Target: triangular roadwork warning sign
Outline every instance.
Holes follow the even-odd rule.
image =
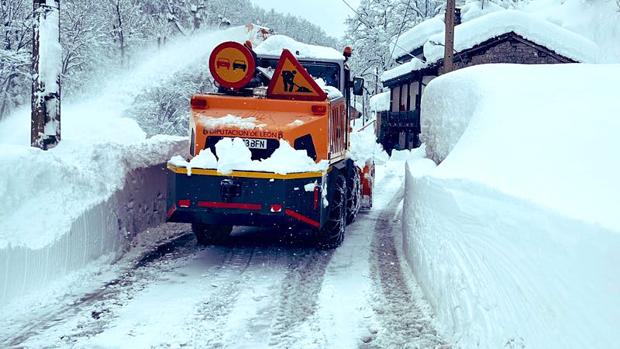
[[[289,50],[284,49],[280,58],[274,74],[268,87],[267,96],[269,98],[298,100],[313,101],[323,101],[328,97],[323,90],[314,80],[307,71],[297,60]]]

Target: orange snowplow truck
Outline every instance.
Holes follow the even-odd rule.
[[[194,95],[191,100],[190,139],[190,156],[196,156],[202,151],[208,149],[219,159],[216,144],[226,138],[241,138],[250,151],[252,160],[268,159],[278,149],[281,140],[286,140],[295,150],[303,150],[317,163],[328,164],[315,171],[279,173],[239,169],[224,173],[218,172],[217,168],[188,168],[172,161],[168,163],[169,185],[167,221],[191,223],[199,244],[221,243],[231,232],[233,226],[272,226],[286,228],[309,228],[315,230],[318,243],[322,248],[336,248],[344,239],[346,225],[354,220],[363,202],[371,197],[372,180],[367,174],[372,172],[358,167],[348,158],[350,127],[350,93],[361,94],[363,89],[363,79],[352,80],[346,63],[351,51],[347,48],[341,59],[299,58],[284,48],[280,56],[255,54],[249,46],[227,41],[214,50],[210,59],[210,70],[220,90],[216,93]],[[237,120],[251,120],[256,126],[240,124]],[[322,78],[327,87],[320,87],[314,79]]]

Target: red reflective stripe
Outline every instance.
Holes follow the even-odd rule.
[[[235,203],[219,202],[212,202],[198,201],[198,207],[209,208],[219,208],[232,209],[255,210],[261,210],[263,205],[259,204]]]
[[[314,189],[314,208],[315,210],[318,209],[319,197],[319,187],[317,184]]]
[[[174,213],[176,211],[176,207],[174,204],[167,212],[167,217],[171,217]]]
[[[285,212],[287,215],[293,218],[310,225],[316,228],[320,228],[320,223],[307,217],[300,214],[292,210],[286,208]]]

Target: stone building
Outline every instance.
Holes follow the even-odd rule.
[[[589,62],[595,62],[598,48],[593,42],[577,34],[549,22],[519,11],[493,8],[487,11],[474,11],[477,17],[470,15],[471,9],[463,13],[463,23],[457,22],[455,29],[455,38],[454,69],[460,69],[478,64],[501,63],[526,64],[551,64]],[[389,87],[391,92],[391,107],[389,111],[383,112],[378,120],[378,139],[386,149],[404,149],[419,146],[421,101],[425,86],[433,79],[443,73],[444,37],[444,24],[442,18],[438,16],[421,23],[404,34],[394,50],[394,57],[400,65],[382,74],[382,81],[385,87]]]

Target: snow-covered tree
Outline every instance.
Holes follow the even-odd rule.
[[[0,120],[10,112],[16,106],[27,103],[30,93],[29,89],[30,83],[30,60],[32,45],[32,2],[25,0],[13,0],[9,1],[1,0],[0,5]]]
[[[395,64],[392,55],[393,45],[401,34],[419,22],[437,13],[437,0],[362,0],[355,15],[347,19],[348,27],[346,41],[352,44],[354,51],[351,63],[354,74],[365,78],[368,86],[373,94],[379,92],[381,88],[379,77],[381,73]]]

